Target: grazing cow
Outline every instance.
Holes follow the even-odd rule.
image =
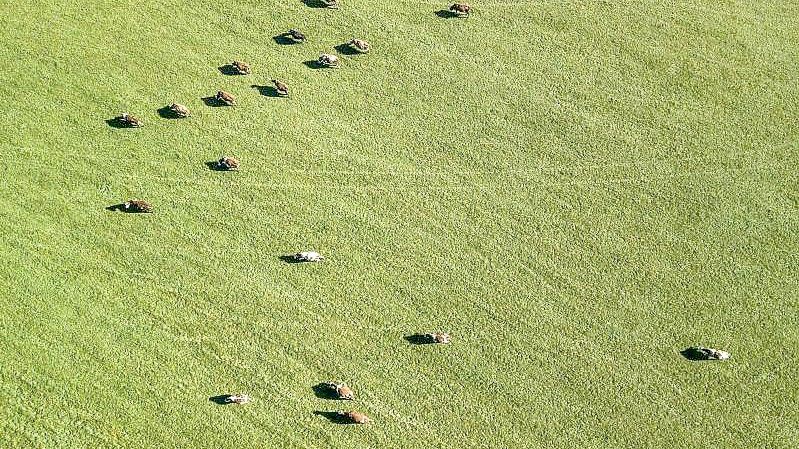
[[[325,7],[333,9],[337,9],[339,6],[338,0],[320,0],[321,2]]]
[[[334,382],[326,382],[321,385],[327,394],[331,397],[335,399],[342,400],[354,400],[354,393],[351,388],[346,385],[346,384]]]
[[[117,116],[117,121],[123,126],[133,128],[137,128],[143,125],[142,121],[136,117],[127,113],[122,113],[118,118]]]
[[[323,256],[317,252],[313,251],[308,251],[304,252],[300,252],[295,254],[290,257],[296,262],[320,262],[324,260]]]
[[[131,200],[122,204],[122,211],[129,213],[152,213],[153,209],[152,205],[145,201],[141,200]]]
[[[251,73],[251,69],[249,65],[245,62],[237,61],[233,61],[231,64],[239,75],[248,75]]]
[[[298,43],[302,43],[306,41],[306,37],[303,33],[298,30],[294,29],[290,29],[286,34],[293,42]]]
[[[287,85],[279,80],[273,79],[272,82],[273,83],[278,94],[282,96],[288,96],[289,93]]]
[[[468,4],[462,3],[455,3],[448,9],[451,11],[460,16],[469,16],[470,14],[471,8]]]
[[[330,54],[321,54],[317,62],[320,66],[325,67],[338,67],[339,63],[339,60],[337,56]]]
[[[360,412],[354,411],[336,411],[336,419],[343,423],[354,424],[368,424],[371,420],[366,415]]]
[[[190,112],[188,108],[184,105],[176,103],[172,103],[169,107],[170,112],[175,116],[180,118],[184,118],[190,116]]]
[[[217,169],[221,170],[230,171],[235,171],[239,169],[239,162],[236,158],[227,156],[223,156],[217,161],[216,165]]]
[[[227,92],[223,91],[218,91],[215,97],[217,101],[227,106],[236,106],[236,101],[235,97],[231,94]]]
[[[716,349],[701,347],[703,346],[697,346],[695,347],[690,347],[682,351],[682,354],[687,358],[693,360],[728,360],[732,355],[728,352]]]
[[[230,403],[241,404],[245,404],[249,402],[250,402],[250,397],[246,394],[232,394],[234,395],[230,395],[225,398],[225,402]]]
[[[369,52],[370,48],[370,44],[367,42],[363,40],[359,39],[352,39],[349,43],[350,47],[354,48],[357,51],[361,53],[365,53]]]
[[[422,335],[423,339],[427,342],[433,344],[446,344],[450,343],[451,338],[450,338],[449,334],[442,332],[435,332],[431,333],[427,333]]]

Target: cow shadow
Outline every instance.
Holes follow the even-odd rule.
[[[443,10],[441,10],[435,11],[435,15],[440,18],[447,18],[445,19],[457,18],[460,16],[453,11],[441,9]]]
[[[302,0],[302,3],[306,6],[312,8],[319,9],[324,8],[328,8],[328,5],[323,2],[324,1],[318,0]]]
[[[227,106],[226,104],[216,98],[216,96],[209,96],[205,97],[200,98],[206,106],[213,107],[222,107]]]
[[[334,391],[327,384],[323,383],[319,383],[312,387],[314,394],[317,398],[329,400],[334,400],[338,399],[336,396]]]
[[[120,129],[131,128],[133,127],[129,125],[124,122],[121,117],[116,117],[109,119],[105,120],[106,124],[111,127],[113,128]]]
[[[334,48],[338,53],[349,56],[362,54],[360,52],[355,49],[348,43],[343,43],[334,47]]]
[[[692,361],[708,361],[708,356],[695,348],[687,348],[679,352],[686,359]]]
[[[165,106],[157,110],[158,115],[162,118],[167,119],[178,119],[183,118],[178,115],[178,114],[171,110],[169,106]]]
[[[281,97],[276,88],[272,86],[264,85],[251,85],[250,87],[257,90],[260,95],[267,97]]]
[[[414,334],[412,335],[408,335],[403,337],[408,343],[415,345],[426,345],[435,343],[431,339],[423,334]]]
[[[219,67],[218,68],[219,72],[224,75],[229,76],[233,76],[240,75],[240,72],[231,64],[226,64]]]
[[[285,33],[274,36],[272,39],[279,45],[293,45],[301,43],[296,41],[295,41],[287,34]]]
[[[332,423],[339,424],[351,424],[351,422],[345,417],[334,411],[320,411],[318,410],[313,412],[314,415],[321,416],[325,418]]]
[[[125,212],[124,203],[118,203],[120,204],[116,204],[108,206],[105,209],[109,211],[115,212],[116,211],[121,211]]]
[[[230,171],[221,167],[218,161],[214,160],[216,161],[209,161],[205,162],[205,165],[209,170],[214,171]]]
[[[314,69],[322,69],[327,68],[319,64],[318,60],[308,60],[303,62],[304,65],[309,68]]]
[[[214,403],[218,405],[227,405],[233,403],[228,399],[232,396],[228,394],[223,394],[225,395],[220,395],[209,397],[209,401]]]

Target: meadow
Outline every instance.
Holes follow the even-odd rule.
[[[449,3],[403,0],[342,0],[339,10],[314,8],[299,0],[0,0],[0,238],[0,446],[11,448],[245,448],[794,448],[799,446],[799,23],[799,3],[787,0],[641,0],[475,1],[469,19],[438,17]],[[316,70],[303,63],[357,36],[373,44],[369,55],[341,55],[340,69]],[[358,395],[353,404],[316,398],[311,386],[325,380],[345,380]],[[694,343],[729,350],[733,359],[719,363],[687,362],[678,351]],[[374,420],[365,426],[335,425],[314,411],[362,410]],[[411,346],[404,335],[444,329],[454,338],[450,345]],[[107,211],[104,207],[133,198],[150,201],[155,213],[138,215]],[[266,84],[278,77],[293,89],[289,98],[264,97],[252,86]],[[315,249],[327,257],[320,264],[286,264],[280,255]],[[222,89],[237,95],[239,106],[208,108],[201,99]],[[224,154],[241,159],[239,173],[212,172],[205,164]],[[189,106],[192,118],[164,120],[155,111],[173,102]],[[140,129],[117,129],[105,121],[127,111],[145,121]],[[237,58],[252,64],[250,76],[225,76],[217,68]],[[241,391],[253,396],[247,405],[216,405],[209,397]],[[309,36],[303,45],[281,45],[272,37],[296,27]]]

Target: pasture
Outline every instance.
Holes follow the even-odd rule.
[[[449,3],[405,0],[342,0],[340,9],[315,8],[299,0],[0,0],[0,195],[0,446],[12,448],[250,448],[793,448],[799,446],[799,191],[799,4],[786,0],[474,1],[470,18],[441,18]],[[721,363],[687,362],[678,351],[694,343],[727,349],[733,358]],[[348,403],[315,397],[313,385],[326,380],[345,381],[357,395]],[[313,412],[359,409],[373,419],[367,426],[338,425]],[[439,329],[453,335],[450,345],[411,345],[403,336]],[[153,214],[127,214],[104,209],[134,197],[152,203]],[[279,257],[308,249],[325,254],[321,264],[288,264]],[[189,106],[192,117],[170,121],[156,112],[174,101]],[[237,96],[236,107],[208,107],[202,100],[222,89]],[[345,55],[334,48],[356,37],[371,43],[369,54]],[[125,111],[145,122],[140,129],[119,129],[105,122]],[[217,405],[209,397],[242,391],[253,398],[247,405]],[[239,159],[239,172],[217,172],[205,165],[225,154]],[[230,77],[218,69],[236,59],[250,63],[252,75]],[[289,98],[260,95],[273,77],[291,86]],[[317,69],[310,65],[323,51],[340,56],[340,69]],[[285,45],[273,37],[297,27],[309,37],[303,44]]]

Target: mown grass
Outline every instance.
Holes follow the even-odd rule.
[[[299,1],[66,0],[1,2],[0,145],[0,230],[4,245],[0,268],[0,438],[4,447],[488,447],[497,448],[794,447],[799,443],[797,295],[797,158],[799,151],[799,8],[791,1],[642,1],[476,2],[468,20],[441,19],[433,13],[446,3],[374,0],[344,0],[340,11],[311,9]],[[345,58],[340,70],[313,70],[301,64],[356,36],[372,42],[372,54]],[[343,379],[355,388],[359,401],[344,405],[314,397],[312,385],[327,379]],[[677,351],[694,343],[732,350],[733,360],[719,364],[687,363]],[[337,426],[312,413],[348,407],[360,409],[375,419],[368,427]],[[402,335],[433,329],[449,330],[455,341],[448,347],[411,347]],[[103,207],[134,197],[150,200],[157,210],[147,217],[110,213]],[[291,99],[264,98],[250,87],[277,76],[292,87]],[[329,258],[321,265],[285,265],[279,255],[314,248]],[[204,163],[222,154],[236,155],[244,164],[240,173],[209,172]],[[124,110],[141,116],[146,126],[137,130],[113,129],[104,122]],[[217,406],[208,397],[239,390],[252,394],[254,402],[242,407]],[[237,108],[207,108],[199,98],[227,89],[240,99]],[[156,110],[174,101],[189,105],[194,117],[180,121],[159,119]],[[271,37],[296,26],[310,36],[305,45],[280,46]],[[250,62],[254,75],[225,77],[216,68],[234,58]]]

